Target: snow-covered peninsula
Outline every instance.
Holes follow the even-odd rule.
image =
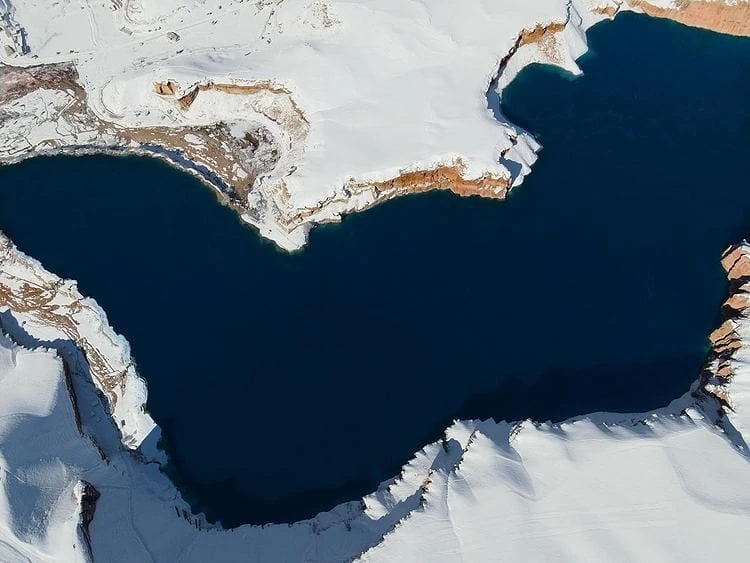
[[[148,413],[146,385],[138,374],[126,339],[111,329],[104,310],[77,290],[76,282],[59,278],[0,234],[0,561],[332,561],[511,560],[745,560],[750,522],[750,244],[729,248],[722,260],[732,287],[703,372],[682,397],[654,412],[627,414],[594,413],[558,423],[455,420],[440,441],[423,446],[395,477],[370,494],[299,523],[224,529],[195,514],[160,468],[159,429]],[[123,0],[50,4],[36,0],[0,0],[0,164],[57,152],[136,152],[163,158],[199,176],[260,233],[290,251],[304,246],[310,228],[403,194],[446,188],[460,194],[502,198],[531,171],[539,146],[531,136],[488,109],[487,90],[506,86],[526,64],[543,61],[577,73],[575,59],[585,51],[587,28],[628,9],[737,35],[750,35],[750,1],[558,0],[478,2],[372,0],[357,2],[306,0]]]
[[[198,175],[222,193],[220,197],[266,237],[289,250],[303,246],[310,228],[401,194],[439,189],[500,199],[529,172],[539,146],[530,136],[492,113],[486,95],[490,88],[502,88],[529,62],[546,62],[578,73],[575,59],[586,50],[585,29],[624,10],[638,10],[736,34],[750,34],[749,2],[683,2],[627,0],[505,0],[498,2],[406,2],[395,0],[352,2],[297,0],[209,0],[184,2],[136,0],[47,4],[36,0],[1,0],[0,5],[0,162],[13,162],[31,155],[64,151],[137,151],[163,157]]]

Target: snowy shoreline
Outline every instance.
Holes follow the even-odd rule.
[[[745,438],[750,422],[750,375],[746,367],[750,325],[745,315],[750,309],[750,246],[744,245],[729,250],[722,261],[732,282],[732,294],[723,308],[727,320],[711,337],[714,346],[702,374],[683,396],[652,412],[631,414],[591,413],[556,424],[532,422],[457,421],[445,431],[445,439],[425,446],[403,468],[401,473],[358,502],[345,503],[314,518],[289,525],[241,526],[230,531],[207,523],[202,515],[195,516],[168,478],[149,460],[164,455],[155,448],[158,430],[144,409],[145,386],[129,361],[128,343],[108,326],[105,313],[92,300],[82,298],[73,282],[66,282],[45,271],[38,262],[22,254],[4,235],[0,242],[0,324],[19,354],[50,347],[65,360],[77,399],[71,412],[39,419],[50,425],[51,442],[68,444],[57,456],[67,469],[52,504],[69,503],[65,513],[81,514],[81,494],[68,497],[68,490],[80,490],[84,481],[99,493],[89,535],[94,555],[111,560],[141,560],[148,550],[156,560],[172,560],[186,546],[192,546],[188,560],[203,560],[219,548],[228,562],[251,553],[274,553],[274,557],[313,560],[349,560],[364,554],[366,561],[418,556],[417,546],[451,530],[408,532],[409,527],[436,519],[450,528],[455,517],[444,514],[440,498],[449,491],[470,508],[473,526],[483,526],[474,519],[492,521],[498,495],[517,495],[519,467],[542,482],[557,474],[563,460],[574,461],[564,450],[582,447],[587,459],[601,448],[628,451],[640,443],[649,451],[696,432],[698,441],[688,447],[696,456],[713,455],[721,473],[741,459],[745,473],[739,473],[742,482],[750,483],[746,470],[748,454]],[[82,537],[83,527],[70,528],[70,518],[48,519],[29,536],[2,524],[14,521],[13,512],[24,509],[0,497],[0,539],[20,556],[32,549],[40,559],[64,552],[63,544],[45,544],[51,536]],[[32,456],[31,467],[40,461],[17,440],[6,463],[8,444],[0,449],[0,466],[12,465],[15,449]],[[480,480],[474,484],[487,492],[464,494],[455,479],[465,483],[468,474]],[[4,375],[10,386],[33,393],[55,389],[29,387]],[[5,416],[19,407],[0,402],[0,436]],[[83,432],[61,441],[57,432],[72,432],[79,418]],[[506,459],[488,473],[482,464]],[[612,488],[623,487],[619,476],[610,475]],[[574,463],[567,471],[588,473]],[[598,449],[589,451],[585,444],[594,439]],[[138,500],[136,510],[127,498],[133,494]],[[3,373],[14,372],[4,364]]]
[[[224,185],[209,181],[241,218],[286,250],[301,249],[314,225],[331,222],[403,194],[446,188],[462,195],[502,198],[529,174],[540,145],[531,137],[488,107],[487,92],[496,85],[501,92],[528,63],[553,64],[575,74],[580,72],[575,60],[586,51],[585,30],[628,9],[722,30],[727,22],[742,17],[750,3],[697,2],[679,9],[667,1],[572,0],[506,1],[490,7],[467,3],[457,12],[438,2],[425,14],[418,6],[387,0],[357,4],[289,0],[256,2],[206,0],[201,8],[130,0],[113,9],[89,6],[89,15],[56,7],[61,24],[53,29],[40,15],[37,0],[5,0],[0,9],[25,35],[26,49],[10,43],[13,34],[0,35],[12,52],[0,53],[0,72],[12,88],[0,91],[0,109],[7,115],[0,123],[0,162],[14,162],[24,155],[52,153],[66,147],[85,147],[89,151],[160,146],[218,177]],[[360,22],[381,29],[379,34],[361,33]],[[230,21],[240,16],[249,28],[238,30]],[[750,35],[750,24],[730,31]],[[406,25],[413,39],[401,34]]]
[[[738,514],[743,517],[722,521],[721,533],[677,545],[682,530],[673,530],[675,542],[660,542],[664,554],[684,553],[713,555],[731,540],[742,549],[749,547],[741,532],[750,504],[746,438],[750,421],[750,374],[745,366],[750,325],[746,320],[750,248],[746,244],[726,256],[725,266],[733,279],[733,315],[713,336],[714,349],[703,372],[688,392],[661,410],[635,414],[593,413],[552,425],[530,422],[458,421],[446,430],[443,441],[425,445],[397,476],[360,501],[342,504],[312,519],[289,525],[243,526],[229,531],[206,523],[202,515],[195,516],[168,478],[151,461],[165,461],[156,445],[160,431],[146,411],[147,389],[133,365],[127,340],[113,332],[101,307],[80,295],[74,281],[59,280],[0,233],[0,327],[11,338],[0,337],[0,380],[25,395],[15,403],[0,393],[0,436],[10,435],[29,420],[16,421],[20,403],[37,413],[37,425],[0,449],[0,485],[0,559],[17,560],[88,559],[81,547],[85,535],[84,482],[99,491],[89,539],[93,555],[108,560],[235,560],[246,557],[302,560],[417,559],[437,539],[468,558],[477,557],[477,545],[515,559],[526,553],[522,544],[546,526],[542,538],[574,520],[583,530],[596,524],[606,531],[626,527],[646,535],[632,542],[642,555],[657,542],[658,525],[650,537],[627,512],[628,505],[654,512],[672,510],[677,518]],[[308,146],[325,145],[311,120],[310,132],[286,129],[242,105],[272,136],[269,152],[289,143],[270,171],[259,173],[261,191],[247,193],[268,214],[242,217],[288,251],[303,246],[310,226],[365,208],[392,196],[435,188],[435,179],[461,182],[482,177],[508,179],[508,189],[527,174],[539,147],[532,138],[508,123],[484,123],[490,110],[479,112],[477,142],[462,138],[469,150],[448,151],[448,157],[417,159],[411,169],[381,153],[379,163],[359,163],[351,182],[339,171],[333,180],[321,172],[325,157],[311,163],[305,157]],[[74,90],[34,90],[19,98],[4,99],[0,88],[0,109],[16,111],[10,122],[0,122],[0,162],[44,154],[69,153],[65,143],[86,141],[76,152],[143,153],[144,139],[121,137],[126,131],[163,126],[143,115],[129,125],[93,104],[74,107],[82,101]],[[576,73],[575,59],[585,51],[585,29],[622,9],[618,2],[573,1],[544,4],[556,17],[544,19],[533,13],[521,26],[504,30],[512,50],[497,81],[502,90],[526,64],[545,61]],[[626,451],[638,450],[641,464],[669,477],[649,488],[617,471],[616,459]],[[601,521],[590,514],[598,499],[584,495],[592,481],[613,488],[624,499],[617,516]],[[181,116],[171,102],[149,93],[144,108],[160,108],[190,133],[181,133],[184,142],[219,115]],[[54,452],[60,470],[51,470],[23,448],[26,439],[37,434],[50,437],[45,447],[67,446]],[[564,489],[563,500],[581,498],[581,513],[559,515],[562,504],[531,506],[530,499],[542,500],[532,480],[546,491]],[[206,111],[218,98],[224,110],[238,109],[219,92],[202,91],[190,110]],[[303,161],[313,172],[299,172],[317,188],[308,191],[299,183],[284,183],[289,167]],[[24,486],[47,491],[42,503],[33,504],[34,492],[14,493],[12,475],[45,476],[27,479]],[[34,388],[23,384],[28,375],[18,357],[39,363],[45,379]],[[298,103],[284,94],[261,93],[262,110]],[[428,176],[438,166],[450,167],[472,151],[463,174]],[[693,467],[700,459],[713,456],[716,474],[701,477]],[[174,68],[133,78],[131,86],[149,87],[155,76],[178,71]],[[68,396],[65,363],[78,399],[65,409],[57,398]],[[103,96],[108,84],[91,87],[90,77],[82,79],[82,90]],[[35,132],[28,147],[8,133],[18,130]],[[607,457],[598,468],[582,470],[580,461]],[[41,107],[54,113],[56,126],[49,130],[49,116],[35,120]],[[515,178],[497,156],[519,165],[522,173]],[[571,26],[570,7],[588,10]],[[422,148],[425,137],[415,138],[402,129],[406,141]],[[523,524],[511,515],[544,512]],[[243,124],[233,138],[244,139],[250,125]],[[522,45],[518,29],[526,31],[534,39]],[[34,21],[28,33],[34,53]],[[506,527],[491,525],[502,516]],[[326,9],[321,21],[334,21]],[[105,122],[105,130],[86,129]],[[476,142],[493,151],[478,151]],[[11,4],[1,0],[0,11]],[[75,430],[80,416],[82,433]],[[670,488],[678,480],[682,490]]]

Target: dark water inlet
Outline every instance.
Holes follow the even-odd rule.
[[[531,177],[505,202],[459,198],[443,192],[404,198],[351,217],[341,225],[316,229],[306,250],[290,256],[259,239],[195,179],[155,160],[133,157],[38,158],[0,170],[0,227],[24,250],[59,275],[79,280],[81,292],[102,304],[114,328],[126,336],[149,387],[149,409],[163,429],[173,476],[192,506],[227,525],[296,520],[370,492],[457,417],[560,419],[597,410],[640,411],[662,406],[687,391],[699,373],[727,288],[719,257],[725,246],[750,234],[750,42],[643,17],[624,15],[590,31],[591,53],[580,62],[587,76],[575,80],[549,67],[528,68],[504,94],[503,111],[514,122],[536,134],[545,147]]]

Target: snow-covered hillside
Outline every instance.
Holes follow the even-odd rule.
[[[102,561],[343,561],[361,557],[369,561],[539,560],[705,560],[719,553],[724,561],[743,561],[750,542],[750,461],[746,438],[750,430],[750,321],[745,317],[750,301],[750,245],[737,248],[723,259],[736,291],[724,308],[730,318],[712,334],[715,349],[701,377],[684,396],[656,412],[627,415],[596,413],[554,425],[531,422],[458,421],[446,430],[444,440],[423,447],[396,477],[368,496],[294,525],[244,526],[226,531],[194,515],[155,462],[153,421],[138,405],[143,387],[133,368],[122,363],[129,355],[127,343],[111,331],[101,308],[79,295],[74,284],[57,279],[3,238],[0,242],[0,491],[0,558],[4,561],[86,561],[90,552]]]
[[[211,183],[243,218],[287,250],[301,247],[311,227],[401,194],[436,189],[501,198],[529,172],[539,146],[529,135],[494,115],[487,102],[487,89],[504,86],[529,62],[542,61],[578,72],[574,59],[585,51],[585,29],[623,9],[640,9],[736,33],[750,33],[748,2],[681,2],[679,9],[661,0],[650,4],[637,0],[503,0],[495,2],[436,0],[365,0],[357,2],[325,0],[158,0],[79,1],[51,3],[40,0],[0,0],[0,99],[0,162],[10,162],[38,153],[63,150],[136,150],[170,159]]]
[[[627,415],[596,413],[554,425],[530,422],[456,421],[441,440],[419,450],[399,475],[368,496],[294,525],[246,526],[227,531],[193,514],[159,467],[158,428],[148,414],[146,388],[133,366],[127,341],[110,328],[103,310],[80,294],[74,282],[59,279],[0,235],[0,561],[186,561],[287,560],[291,561],[396,560],[703,560],[713,557],[741,561],[750,544],[750,470],[746,440],[750,429],[750,320],[750,246],[737,247],[723,259],[735,291],[724,309],[731,316],[712,336],[715,351],[694,387],[660,411]],[[286,249],[300,248],[312,226],[402,194],[437,189],[501,198],[530,172],[539,146],[529,135],[494,115],[487,102],[487,89],[504,87],[525,65],[540,60],[576,72],[575,58],[585,50],[585,29],[628,8],[730,33],[750,34],[749,1],[589,0],[359,0],[134,0],[45,2],[41,0],[0,0],[0,164],[50,152],[135,151],[168,159],[210,183],[244,219]]]

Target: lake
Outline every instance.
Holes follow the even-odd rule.
[[[599,410],[630,412],[662,407],[687,391],[698,375],[708,350],[707,336],[718,324],[728,285],[719,262],[721,251],[750,232],[750,42],[627,13],[590,31],[591,50],[580,62],[586,76],[575,79],[552,68],[528,67],[503,95],[503,110],[510,119],[535,134],[544,146],[532,175],[504,203],[437,193],[402,198],[314,231],[307,249],[289,256],[261,239],[194,178],[154,159],[106,156],[38,158],[0,169],[0,226],[22,249],[57,274],[78,280],[81,292],[99,301],[115,330],[126,336],[149,389],[148,408],[162,430],[171,462],[167,470],[192,506],[226,525],[296,521],[373,491],[457,417],[554,420]]]

